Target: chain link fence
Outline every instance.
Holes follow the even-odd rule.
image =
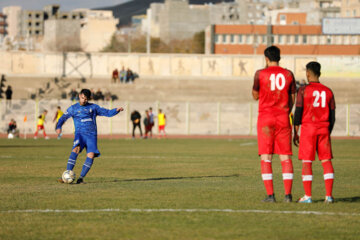
[[[166,134],[187,135],[256,135],[257,109],[258,107],[256,102],[244,104],[236,103],[222,103],[218,102],[212,103],[180,102],[131,102],[117,101],[103,102],[95,102],[103,107],[108,108],[122,107],[126,110],[113,118],[97,117],[98,134],[102,135],[121,134],[130,134],[132,130],[132,124],[130,120],[130,115],[133,110],[139,111],[144,119],[146,109],[152,106],[155,116],[160,108],[167,116]],[[35,131],[38,117],[45,108],[48,112],[46,119],[45,127],[47,134],[55,134],[55,124],[53,121],[58,105],[64,111],[74,103],[69,100],[42,100],[38,101],[30,100],[13,100],[10,102],[3,100],[0,103],[0,128],[1,132],[5,133],[11,119],[15,119],[20,133],[32,137]],[[336,121],[333,133],[334,136],[360,136],[360,104],[338,104],[336,111]],[[73,121],[70,119],[63,125],[63,134],[71,134],[74,130]],[[157,131],[157,121],[155,118],[155,134]]]

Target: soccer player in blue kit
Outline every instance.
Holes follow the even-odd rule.
[[[91,96],[91,91],[88,89],[82,89],[79,95],[79,102],[69,107],[67,110],[59,120],[56,129],[57,134],[60,134],[62,125],[66,122],[66,120],[72,117],[74,122],[75,128],[75,134],[72,151],[68,160],[67,166],[67,170],[73,170],[79,153],[86,147],[87,153],[87,157],[84,163],[80,176],[77,180],[77,184],[83,183],[83,179],[86,175],[90,169],[93,163],[95,157],[99,157],[100,153],[97,147],[97,132],[96,117],[99,116],[113,117],[124,109],[122,107],[111,109],[113,110],[106,109],[101,107],[96,104],[90,103],[88,102]],[[57,181],[63,182],[61,178]]]

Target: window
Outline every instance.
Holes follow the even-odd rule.
[[[274,44],[274,39],[275,41],[273,34],[271,37],[271,44]]]
[[[32,23],[30,22],[29,21],[28,26],[32,26]]]
[[[37,35],[39,35],[40,31],[38,30],[36,30],[35,33]]]
[[[262,35],[262,42],[263,44],[267,44],[267,39],[266,35]]]
[[[31,18],[32,16],[31,12],[30,14],[29,12],[28,17]]]
[[[332,43],[331,38],[331,36],[327,36],[326,44],[327,42],[327,44],[331,44]]]
[[[36,22],[35,24],[36,26],[40,26],[40,22]]]
[[[215,40],[214,38],[215,42],[215,43],[219,43],[219,35],[217,34],[215,34]]]
[[[40,18],[40,14],[36,14],[35,18],[36,16],[36,18]]]
[[[226,36],[228,36],[224,34],[223,36],[222,34],[222,43],[226,43],[227,41],[226,40]]]
[[[291,42],[291,37],[292,36],[288,35],[286,37],[286,44],[290,44]]]
[[[283,43],[283,36],[282,35],[278,35],[278,43],[281,44]]]
[[[251,18],[253,17],[253,13],[249,12],[251,13],[248,13],[248,17]]]
[[[307,35],[303,35],[303,39],[302,43],[305,44],[307,44]]]
[[[238,35],[238,43],[242,43],[243,42],[242,35]]]
[[[230,36],[230,43],[234,43],[235,42],[234,38],[235,39],[234,35],[232,33]]]
[[[353,17],[356,17],[356,9],[354,9],[353,12]]]
[[[294,43],[297,44],[299,43],[299,35],[295,35],[294,38]]]

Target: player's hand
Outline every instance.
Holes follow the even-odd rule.
[[[59,134],[61,133],[61,129],[56,129],[56,133]]]
[[[120,112],[124,110],[121,106],[120,108],[115,109],[118,111],[116,112]]]
[[[297,147],[298,147],[299,141],[299,135],[298,134],[294,134],[293,141],[294,145]]]

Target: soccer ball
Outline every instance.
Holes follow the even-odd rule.
[[[68,184],[72,183],[75,179],[76,178],[76,174],[71,170],[67,170],[65,171],[64,171],[62,175],[62,181],[63,179],[64,183],[68,183]]]

